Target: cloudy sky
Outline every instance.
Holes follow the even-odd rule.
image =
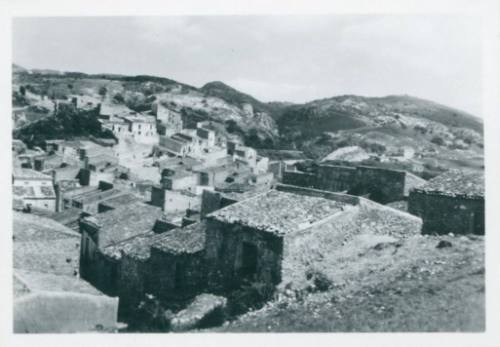
[[[220,80],[263,101],[284,101],[301,102],[343,94],[382,96],[390,94],[406,94],[429,99],[481,116],[481,26],[479,21],[471,17],[447,16],[387,16],[371,15],[357,16],[333,15],[329,16],[229,16],[175,17],[103,17],[16,18],[13,24],[13,62],[29,68],[45,68],[93,73],[149,74],[163,76],[199,87],[210,81]]]

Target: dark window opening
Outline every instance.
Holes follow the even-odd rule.
[[[185,288],[186,270],[184,264],[180,263],[176,263],[175,268],[175,279],[174,286],[176,290],[182,290]]]
[[[255,275],[257,271],[257,267],[258,253],[257,248],[255,245],[245,242],[244,242],[242,246],[242,259],[241,276],[248,279],[252,279]]]

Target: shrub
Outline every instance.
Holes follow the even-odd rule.
[[[437,145],[442,146],[444,145],[444,141],[441,137],[437,136],[434,136],[431,140],[431,142]]]
[[[308,287],[308,290],[311,292],[319,291],[322,292],[326,291],[332,288],[333,286],[333,282],[322,272],[318,270],[313,269],[309,269],[306,273],[306,279],[311,282],[312,282],[312,286]]]
[[[123,103],[125,102],[125,100],[122,94],[120,93],[116,93],[113,98],[116,102]]]

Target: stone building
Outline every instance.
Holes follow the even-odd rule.
[[[286,184],[312,188],[336,192],[345,192],[349,194],[368,197],[372,200],[385,204],[395,201],[407,199],[410,189],[417,187],[425,183],[425,180],[406,171],[397,170],[365,166],[343,166],[323,164],[316,166],[311,172],[291,171],[285,171],[283,175],[283,183]]]
[[[156,127],[156,121],[155,117],[128,110],[124,110],[105,118],[100,119],[102,126],[112,131],[115,136],[120,140],[131,139],[138,143],[147,144],[154,144],[158,143],[158,135]]]
[[[146,295],[153,295],[161,300],[166,305],[177,305],[201,292],[206,288],[203,255],[205,236],[203,224],[197,223],[184,228],[164,229],[156,225],[151,231],[137,235],[107,247],[106,254],[119,264],[116,283],[116,294],[120,300],[119,315],[124,319],[128,319]]]
[[[414,189],[410,193],[408,201],[408,211],[411,213],[421,217],[423,221],[422,233],[431,234],[431,233],[442,234],[452,233],[457,234],[484,234],[485,230],[484,179],[484,172],[470,172],[451,170],[430,180],[424,185]]]
[[[320,198],[296,195],[289,193],[272,190],[216,211],[207,216],[206,246],[205,253],[207,264],[209,268],[208,280],[209,286],[223,290],[230,290],[238,287],[246,280],[260,282],[271,288],[281,282],[281,265],[285,247],[285,239],[294,233],[303,230],[312,226],[329,216],[343,211],[345,206],[343,202]]]
[[[162,218],[163,212],[160,208],[142,203],[134,202],[109,211],[85,218],[80,223],[80,232],[82,236],[80,262],[80,270],[82,278],[87,280],[99,289],[110,295],[116,295],[118,289],[117,285],[120,273],[120,266],[119,259],[113,251],[112,246],[130,238],[152,231],[158,220]]]
[[[376,230],[388,234],[418,234],[422,220],[407,213],[401,212],[366,199],[350,195],[283,185],[278,185],[276,190],[271,190],[232,204],[205,216],[207,225],[205,248],[205,260],[208,267],[208,286],[214,291],[227,291],[237,287],[246,281],[258,282],[271,291],[279,284],[304,275],[306,271],[305,264],[301,260],[305,254],[310,254],[308,247],[324,238],[331,238],[336,235],[344,237],[361,232],[366,228],[368,220],[371,233]]]
[[[175,214],[182,213],[189,209],[193,209],[197,208],[200,204],[200,197],[188,191],[171,190],[161,186],[156,185],[152,187],[151,200],[152,205],[161,207],[165,213],[171,213]]]
[[[55,212],[56,210],[56,196],[52,180],[52,177],[30,169],[13,168],[13,200],[16,201],[16,205],[26,208],[34,207],[35,208],[43,209]]]
[[[181,131],[183,127],[182,117],[180,113],[170,109],[158,102],[155,102],[152,106],[152,113],[161,124],[164,130],[162,134],[166,136],[170,136]]]

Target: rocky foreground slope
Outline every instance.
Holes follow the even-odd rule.
[[[484,241],[482,237],[428,236],[417,235],[397,239],[369,234],[361,234],[344,244],[332,245],[333,249],[325,256],[335,276],[325,275],[321,270],[311,275],[312,286],[305,291],[284,290],[276,299],[260,309],[249,313],[214,330],[228,332],[380,332],[485,331]]]

